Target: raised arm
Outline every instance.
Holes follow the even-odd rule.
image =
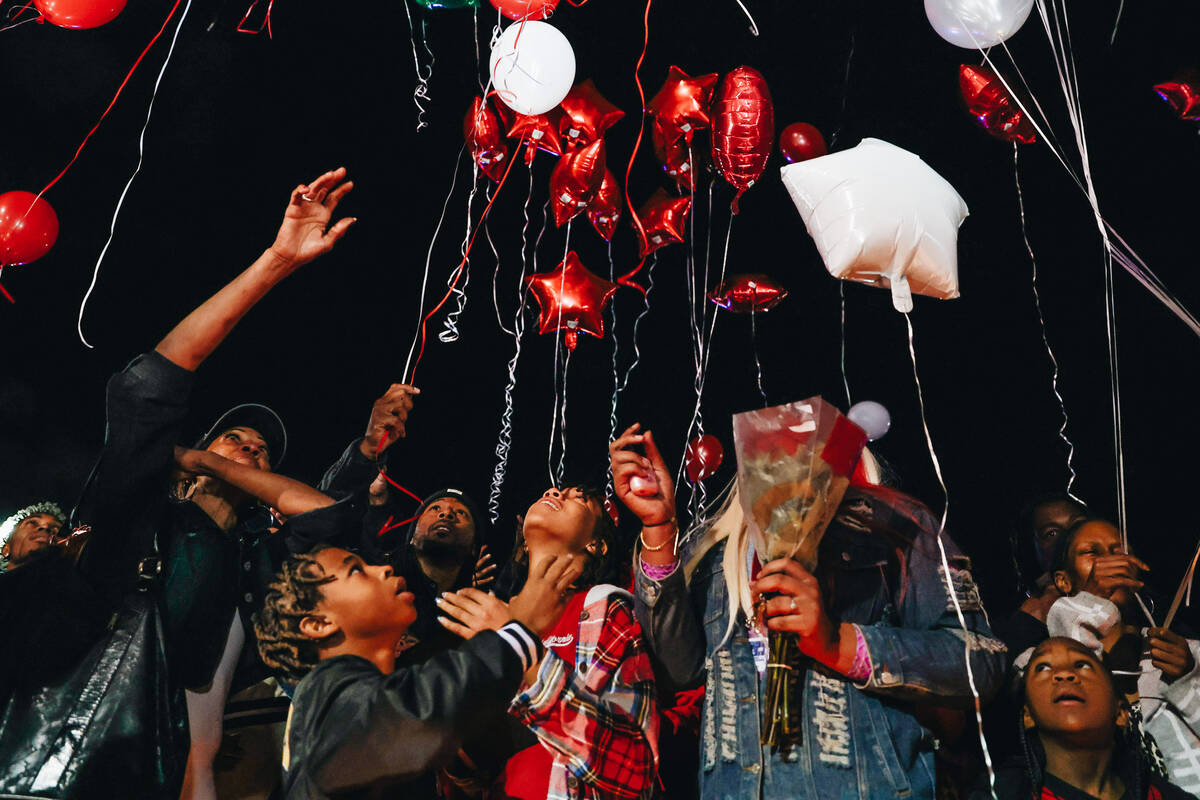
[[[273,244],[248,268],[186,317],[158,343],[156,351],[180,367],[192,372],[208,357],[248,311],[278,283],[298,268],[330,250],[354,222],[354,218],[343,218],[330,227],[329,223],[339,202],[352,187],[352,182],[344,180],[347,170],[340,168],[324,174],[309,184],[297,186],[293,191],[283,221]]]
[[[187,473],[212,477],[235,487],[289,517],[332,505],[333,499],[304,483],[277,473],[263,470],[230,460],[212,452],[175,447],[175,463]]]

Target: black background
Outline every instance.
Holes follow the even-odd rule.
[[[461,121],[479,87],[472,11],[412,9],[434,55],[426,129],[415,131],[413,50],[402,4],[275,2],[272,38],[234,33],[246,2],[194,0],[157,97],[141,174],[129,194],[83,323],[93,351],[76,337],[75,319],[119,194],[137,159],[137,137],[173,25],[154,48],[76,164],[47,195],[62,221],[59,242],[40,262],[3,271],[16,305],[0,304],[0,515],[44,496],[71,502],[103,438],[103,381],[254,259],[270,243],[291,187],[343,163],[358,185],[340,210],[361,220],[335,252],[289,278],[252,312],[201,369],[191,426],[196,434],[236,401],[266,401],[286,419],[292,439],[284,472],[312,481],[364,425],[372,400],[401,375],[418,316],[417,300],[426,253],[462,142]],[[916,347],[931,433],[949,487],[951,531],[970,554],[995,607],[1012,587],[1009,523],[1024,499],[1067,485],[1066,459],[1017,211],[1012,148],[981,131],[958,100],[958,65],[980,59],[937,38],[918,3],[746,0],[763,34],[755,39],[734,0],[655,0],[642,79],[649,98],[675,63],[694,76],[749,64],[764,73],[774,98],[777,131],[794,120],[815,123],[839,151],[873,135],[915,152],[957,188],[972,210],[959,239],[960,300],[915,299]],[[1196,124],[1178,120],[1150,88],[1196,62],[1200,9],[1187,3],[1128,3],[1111,46],[1117,2],[1072,3],[1070,20],[1092,165],[1102,210],[1187,307],[1200,307],[1200,280],[1195,275],[1200,147]],[[1124,273],[1116,276],[1130,538],[1165,593],[1173,591],[1197,536],[1193,515],[1197,338]],[[1050,342],[1058,355],[1080,494],[1106,515],[1116,507],[1100,242],[1088,204],[1040,142],[1020,149],[1020,171]],[[133,0],[119,18],[98,30],[70,31],[33,23],[0,33],[0,190],[39,190],[67,161],[171,6],[166,0]],[[500,330],[491,294],[496,263],[482,236],[472,252],[467,308],[456,344],[437,342],[442,316],[433,319],[408,439],[395,448],[392,474],[419,494],[455,482],[486,502],[513,339]],[[768,272],[791,290],[787,301],[758,321],[757,341],[768,398],[776,404],[818,394],[845,406],[839,357],[840,297],[778,178],[777,152],[760,183],[745,193],[729,246],[729,272]],[[846,285],[846,371],[854,399],[874,398],[892,410],[893,430],[876,446],[901,474],[904,488],[939,510],[943,501],[923,438],[904,324],[884,290]],[[670,462],[677,464],[694,401],[684,245],[660,250],[650,307],[638,338],[642,359],[620,401],[621,426],[638,419],[653,429]],[[609,162],[622,177],[636,134],[634,67],[642,42],[641,5],[627,0],[592,0],[577,9],[564,2],[552,21],[575,46],[578,81],[588,77],[627,115],[607,135]],[[554,342],[530,323],[519,360],[512,447],[496,542],[503,550],[515,515],[546,487]],[[730,415],[759,405],[749,317],[722,315],[717,324],[704,394],[704,426],[723,440],[728,457],[710,492],[733,477]],[[583,336],[569,366],[568,473],[603,471],[612,385],[610,342]],[[496,202],[487,225],[499,251],[499,316],[510,326],[517,303],[522,211],[530,177],[518,163]],[[1037,11],[1009,45],[1063,145],[1076,150]],[[463,238],[470,170],[465,156],[431,264],[431,287],[444,286]],[[593,272],[609,274],[606,245],[580,218],[569,242]],[[640,296],[626,288],[616,298],[622,370],[629,363]],[[639,205],[663,180],[646,141],[634,167],[631,195]],[[539,232],[552,158],[534,161],[530,240]],[[733,192],[718,184],[711,227],[715,272]],[[537,270],[551,270],[563,255],[564,231],[550,224],[537,251]],[[634,234],[626,224],[612,243],[615,267],[626,272],[635,262]],[[707,229],[707,176],[698,189],[695,250],[701,263]],[[493,8],[478,10],[479,46],[485,65]]]

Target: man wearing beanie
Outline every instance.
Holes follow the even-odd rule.
[[[55,540],[66,521],[66,515],[54,502],[44,501],[19,510],[0,524],[0,572],[22,566],[50,547],[51,542]]]

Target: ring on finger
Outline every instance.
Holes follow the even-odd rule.
[[[790,610],[794,612],[794,611],[798,610],[798,606],[794,597],[790,601]]]

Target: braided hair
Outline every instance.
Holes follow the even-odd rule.
[[[319,661],[318,642],[301,632],[300,625],[303,619],[313,614],[322,598],[321,586],[331,581],[334,576],[328,575],[317,560],[316,555],[331,545],[318,545],[306,553],[293,555],[285,560],[275,581],[271,583],[263,607],[254,617],[254,626],[260,656],[266,665],[282,674],[287,681],[294,683],[303,678]]]

